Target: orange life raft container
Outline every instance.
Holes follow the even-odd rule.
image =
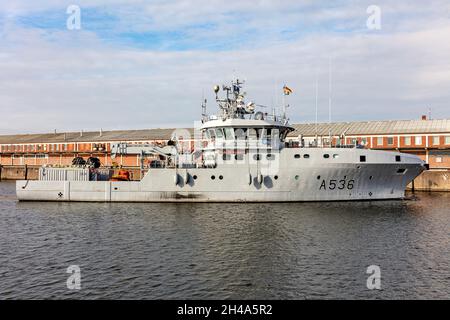
[[[130,172],[126,170],[119,170],[118,174],[111,177],[111,181],[129,181],[130,179]]]

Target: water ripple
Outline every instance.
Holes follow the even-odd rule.
[[[449,193],[419,193],[414,201],[392,201],[344,203],[218,204],[122,204],[82,203],[18,203],[14,196],[14,183],[0,183],[0,299],[113,299],[346,299],[359,298],[378,299],[427,298],[450,299],[450,293],[450,236]],[[382,272],[382,290],[368,290],[366,268],[371,264],[380,265]],[[68,290],[65,283],[69,275],[66,271],[69,265],[79,265],[81,269],[81,291]]]

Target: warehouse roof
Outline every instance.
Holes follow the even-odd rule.
[[[414,134],[421,133],[425,134],[438,133],[450,133],[450,119],[444,119],[440,120],[404,120],[382,121],[348,122],[324,123],[318,123],[317,125],[313,123],[299,124],[294,124],[293,126],[296,130],[290,133],[289,136],[297,136],[301,134],[305,136],[312,136],[316,135],[323,136],[331,134],[332,135],[372,135],[376,134],[380,135],[399,134]]]
[[[436,133],[450,133],[450,119],[444,119],[440,120],[407,120],[352,122],[320,123],[293,124],[293,126],[296,130],[290,133],[289,136],[295,137],[301,134],[305,136],[312,136],[317,135],[321,136],[332,135],[372,135],[376,134],[380,135],[395,134],[412,134],[421,133],[425,134]],[[95,142],[120,141],[164,140],[170,139],[174,131],[181,129],[171,128],[159,128],[157,129],[131,130],[124,130],[85,132],[49,133],[45,134],[31,134],[9,135],[0,136],[0,144],[24,144],[47,143]],[[193,129],[187,129],[190,133],[193,137]]]
[[[175,130],[182,130],[184,129],[169,128],[157,129],[131,130],[97,131],[92,132],[77,132],[57,133],[35,134],[6,135],[0,136],[0,144],[24,144],[49,143],[96,142],[123,141],[161,140],[169,140]],[[193,133],[193,129],[187,129],[192,136]]]

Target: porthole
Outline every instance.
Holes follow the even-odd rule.
[[[372,180],[373,178],[373,176],[369,176],[369,180]]]
[[[331,156],[329,154],[325,154],[322,156],[326,159],[327,159]]]
[[[300,154],[296,154],[295,153],[294,158],[299,159],[300,158]]]
[[[304,154],[304,156],[303,156],[305,159],[310,158],[310,155],[308,154]]]
[[[223,176],[221,174],[219,177],[220,180],[223,180]]]
[[[294,179],[295,177],[295,180],[297,180],[299,179],[299,175],[295,175]]]
[[[215,180],[215,176],[213,174],[211,177],[212,180]]]
[[[317,179],[320,180],[321,176],[319,175],[318,174]]]
[[[335,159],[339,158],[339,154],[333,154],[333,158]]]
[[[275,174],[274,179],[277,180],[278,178],[277,174],[276,176]]]
[[[193,175],[193,179],[196,180],[197,179],[197,175]]]

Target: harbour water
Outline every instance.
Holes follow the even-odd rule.
[[[14,183],[1,182],[0,190],[0,299],[97,299],[332,299],[450,299],[450,193],[422,193],[410,194],[411,200],[397,201],[255,204],[160,204],[46,203],[16,202]],[[81,272],[81,290],[69,290],[66,285],[69,265],[79,265]],[[379,266],[381,273],[381,290],[368,290],[366,283],[369,276],[366,272],[369,265]]]

